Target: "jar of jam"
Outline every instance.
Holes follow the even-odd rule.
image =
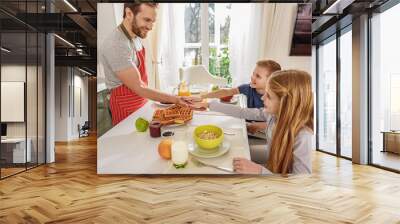
[[[149,126],[150,134],[150,136],[154,138],[162,136],[161,135],[161,123],[157,121],[152,121]]]

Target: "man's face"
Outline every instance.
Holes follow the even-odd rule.
[[[156,20],[157,13],[156,12],[156,8],[154,7],[149,6],[145,4],[141,4],[139,11],[135,16],[129,9],[130,12],[128,16],[128,19],[131,23],[131,31],[141,38],[146,38],[147,34],[153,27],[153,25]]]

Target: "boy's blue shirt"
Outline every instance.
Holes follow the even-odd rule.
[[[261,99],[262,95],[257,92],[255,88],[251,88],[250,85],[251,84],[243,84],[238,87],[240,93],[246,95],[247,99],[247,107],[250,108],[260,108],[264,107],[263,100]]]

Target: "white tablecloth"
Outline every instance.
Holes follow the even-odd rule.
[[[135,126],[135,122],[138,117],[142,117],[148,120],[151,120],[153,112],[156,107],[153,102],[149,101],[145,106],[128,117],[99,138],[97,144],[97,170],[98,174],[233,174],[228,172],[223,171],[210,167],[199,167],[192,163],[190,154],[188,163],[185,168],[177,169],[173,166],[171,160],[165,160],[160,157],[158,153],[158,144],[166,137],[154,138],[150,137],[149,131],[141,133],[136,131]],[[227,116],[216,112],[199,112],[195,111],[193,118],[187,125],[169,129],[174,129],[175,135],[169,138],[183,140],[189,143],[192,139],[193,130],[197,125],[212,124],[217,125],[227,132],[234,133],[234,135],[225,135],[225,139],[231,143],[231,147],[227,153],[219,157],[215,158],[201,159],[202,161],[223,167],[232,168],[232,157],[242,157],[250,159],[250,155],[245,122],[244,120]]]

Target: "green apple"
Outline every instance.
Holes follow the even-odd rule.
[[[137,131],[141,132],[145,132],[147,129],[149,125],[149,123],[146,119],[139,117],[141,118],[138,118],[135,122],[135,126]]]

